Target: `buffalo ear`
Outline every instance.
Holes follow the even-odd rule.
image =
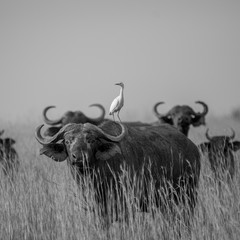
[[[165,115],[167,116],[161,116],[159,119],[159,120],[164,122],[165,123],[171,124],[172,126],[173,122],[172,117],[169,115]]]
[[[205,118],[204,116],[196,115],[194,115],[196,116],[192,118],[192,124],[195,128],[196,127],[203,125],[206,125]]]
[[[100,148],[99,146],[98,150],[95,155],[96,159],[99,160],[105,161],[110,159],[114,157],[115,155],[120,154],[121,154],[121,150],[119,146],[117,144],[111,143],[107,143],[103,144]]]
[[[64,144],[60,143],[49,143],[51,144],[44,145],[40,150],[40,155],[42,155],[43,154],[52,159],[55,161],[60,162],[64,161],[67,157],[68,156],[65,148]]]
[[[232,146],[233,151],[237,151],[240,150],[240,142],[239,141],[235,141],[231,143],[231,148]]]
[[[204,152],[209,151],[210,145],[210,143],[208,142],[204,142],[202,143],[198,146],[202,152]]]

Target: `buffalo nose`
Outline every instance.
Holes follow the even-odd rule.
[[[74,162],[79,162],[83,161],[84,155],[83,156],[82,152],[75,151],[71,153],[71,160]]]
[[[183,122],[183,118],[181,116],[178,120],[178,123],[182,123]]]
[[[187,117],[180,117],[178,120],[179,123],[188,123],[189,121]]]

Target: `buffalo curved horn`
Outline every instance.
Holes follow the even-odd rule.
[[[64,133],[70,130],[73,126],[77,125],[73,123],[69,123],[61,128],[58,133],[57,133],[51,137],[50,138],[46,138],[41,135],[41,130],[44,125],[44,124],[41,125],[36,128],[35,133],[35,137],[39,143],[43,145],[47,145],[51,143],[54,143],[63,138]]]
[[[235,132],[231,127],[232,134],[233,135],[229,136],[229,139],[233,140],[235,137]]]
[[[154,105],[153,110],[154,114],[159,118],[163,117],[164,115],[159,113],[157,110],[158,106],[165,103],[166,102],[161,101],[163,102],[158,102]]]
[[[88,118],[89,120],[89,122],[94,123],[98,123],[102,121],[103,121],[103,120],[105,116],[105,108],[100,104],[92,104],[88,107],[92,107],[94,106],[100,108],[101,112],[102,112],[100,116],[99,117],[94,119],[92,118]]]
[[[235,132],[231,127],[232,134],[229,136],[227,137],[232,140],[235,138]],[[209,131],[209,129],[207,129],[206,131],[206,135],[205,133],[207,139],[210,141],[211,141],[212,137],[210,137],[208,133]]]
[[[114,142],[119,142],[124,138],[127,133],[127,131],[124,125],[120,123],[117,124],[119,124],[121,128],[121,132],[120,135],[116,136],[111,135],[106,133],[101,129],[97,126],[90,123],[86,123],[85,125],[84,123],[84,128],[87,129],[91,129],[96,131],[106,139],[110,140]]]
[[[201,113],[196,114],[203,117],[204,116],[208,113],[208,108],[207,104],[201,101],[197,101],[194,103],[199,104],[201,104],[203,107],[203,112]]]
[[[56,120],[50,120],[47,116],[47,114],[46,116],[48,110],[52,108],[55,108],[55,106],[47,106],[49,107],[45,107],[43,111],[43,119],[46,124],[51,125],[56,125],[61,123],[62,119],[62,117]]]
[[[208,131],[209,133],[209,128],[207,128],[205,135],[208,140],[211,141],[212,139],[209,135]]]

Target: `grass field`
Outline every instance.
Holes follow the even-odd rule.
[[[108,230],[101,226],[101,218],[87,208],[96,208],[91,191],[88,191],[87,206],[81,193],[74,182],[65,162],[58,163],[38,154],[40,146],[34,138],[34,131],[36,126],[41,123],[1,123],[1,129],[5,129],[4,136],[10,136],[18,141],[15,147],[19,154],[21,163],[20,169],[14,181],[9,181],[1,172],[0,177],[0,239],[100,239],[214,239],[239,239],[240,233],[240,153],[236,153],[236,175],[231,183],[222,182],[221,187],[215,182],[206,157],[202,156],[202,167],[198,195],[199,197],[194,216],[189,220],[190,226],[186,224],[181,214],[176,218],[168,211],[170,215],[163,215],[158,209],[154,209],[154,215],[150,213],[139,213],[134,216],[130,211],[128,221],[113,222]],[[213,118],[208,121],[210,129],[210,134],[228,134],[231,126],[236,132],[236,139],[240,139],[240,124],[229,118]],[[206,128],[191,128],[189,137],[197,144],[205,140],[204,133]],[[175,206],[175,212],[181,212],[183,206]]]

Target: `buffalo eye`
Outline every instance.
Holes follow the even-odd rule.
[[[66,139],[65,142],[66,145],[69,145],[70,144],[70,140]]]
[[[168,124],[173,124],[173,117],[171,115],[167,115],[167,116],[163,118],[165,122],[170,123]]]

